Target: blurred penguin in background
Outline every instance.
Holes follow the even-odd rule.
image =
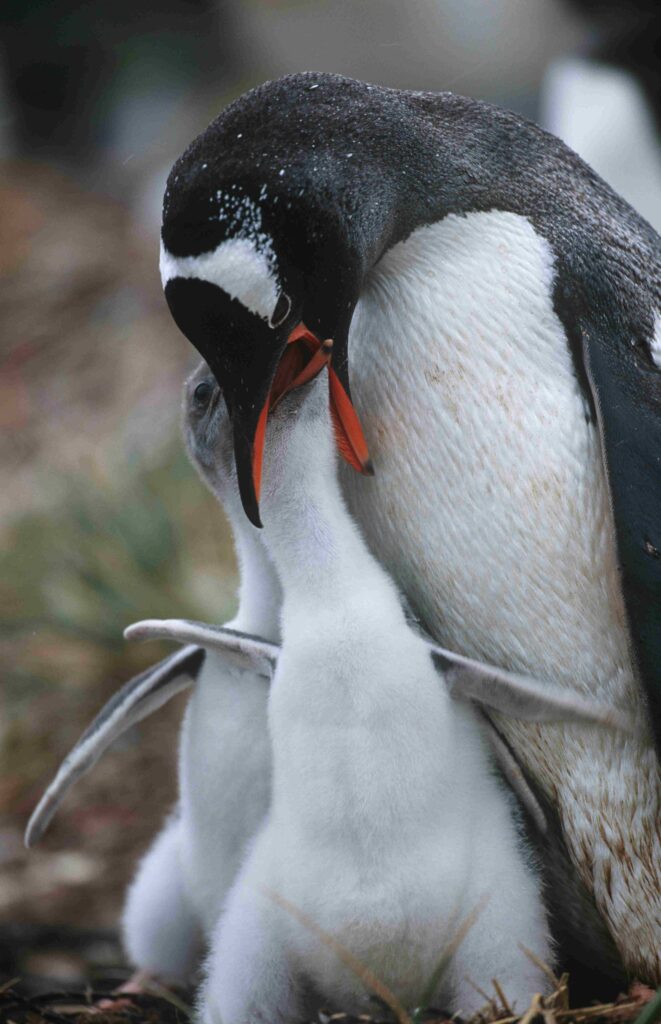
[[[557,135],[579,154],[658,230],[661,230],[661,5],[653,0],[572,0],[572,7],[589,20],[592,42],[586,53],[560,59],[550,65],[542,86],[540,116],[542,125]]]
[[[125,0],[95,0],[81,5],[67,0],[6,0],[0,13],[0,70],[4,95],[0,99],[7,110],[0,144],[17,158],[50,163],[68,174],[97,183],[103,190],[111,186],[120,169],[134,159],[138,165],[153,149],[158,153],[164,126],[175,120],[173,114],[187,104],[194,111],[207,93],[214,94],[237,76],[244,55],[234,30],[234,4],[229,0],[152,0],[137,5]]]

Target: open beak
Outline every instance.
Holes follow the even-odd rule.
[[[242,487],[242,496],[245,510],[254,525],[259,526],[259,507],[265,439],[268,416],[289,392],[309,382],[327,366],[329,377],[329,400],[338,449],[347,462],[356,470],[371,476],[373,472],[362,427],[345,388],[332,366],[333,340],[321,341],[301,323],[289,335],[286,346],[276,370],[270,390],[259,415],[252,445],[251,461],[252,479],[251,494],[246,494]],[[237,450],[237,468],[239,465],[239,451]]]
[[[363,431],[350,399],[346,353],[347,340],[322,341],[301,322],[286,336],[284,332],[275,334],[271,325],[214,284],[200,279],[175,277],[166,281],[165,296],[171,312],[180,330],[197,348],[217,380],[232,424],[234,455],[241,501],[247,517],[255,526],[260,527],[259,504],[265,436],[269,414],[288,392],[305,384],[327,367],[329,376],[329,400],[339,451],[356,470],[369,474],[371,467]],[[222,325],[224,343],[219,345],[218,325]]]

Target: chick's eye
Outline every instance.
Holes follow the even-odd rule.
[[[194,401],[197,406],[201,408],[207,405],[211,397],[213,390],[213,386],[211,382],[207,380],[204,380],[197,385],[193,394]]]

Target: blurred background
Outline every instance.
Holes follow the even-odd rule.
[[[581,148],[585,135],[595,164],[604,130],[621,170],[620,189],[641,167],[640,145],[647,146],[648,174],[658,174],[659,77],[654,52],[636,52],[630,38],[658,41],[658,14],[642,2],[622,6],[594,1],[572,6],[559,0],[143,0],[5,0],[0,17],[0,595],[2,666],[0,698],[0,979],[18,974],[73,986],[120,960],[113,936],[125,886],[138,857],[174,800],[179,700],[128,734],[72,793],[41,846],[27,854],[21,845],[24,825],[45,784],[96,710],[125,679],[168,652],[163,646],[131,647],[122,640],[122,628],[139,617],[184,616],[222,621],[232,614],[236,584],[233,554],[222,515],[188,464],[179,436],[180,385],[196,359],[168,316],[158,277],[157,257],[161,194],[169,165],[182,149],[234,96],[265,79],[302,69],[333,71],[397,87],[454,91],[486,99],[541,119]],[[612,82],[645,66],[645,74],[627,93],[620,123],[629,131],[635,107],[645,142],[617,143],[615,107],[587,94],[591,67]],[[605,122],[595,147],[595,109]],[[651,193],[647,179],[637,195]]]

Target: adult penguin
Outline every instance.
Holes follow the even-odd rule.
[[[369,480],[347,471],[344,491],[369,541],[436,640],[467,654],[578,689],[636,713],[637,733],[631,737],[498,721],[502,734],[555,818],[558,841],[549,860],[563,940],[581,961],[654,982],[661,982],[661,785],[654,741],[661,743],[661,345],[661,242],[651,228],[563,143],[516,115],[458,95],[403,92],[311,72],[265,84],[237,99],[196,139],[172,168],[164,200],[161,271],[167,302],[180,329],[201,352],[221,384],[232,421],[237,468],[245,512],[257,525],[264,435],[269,411],[288,388],[309,378],[325,366],[324,341],[333,339],[329,392],[339,446],[349,464],[376,475]]]

